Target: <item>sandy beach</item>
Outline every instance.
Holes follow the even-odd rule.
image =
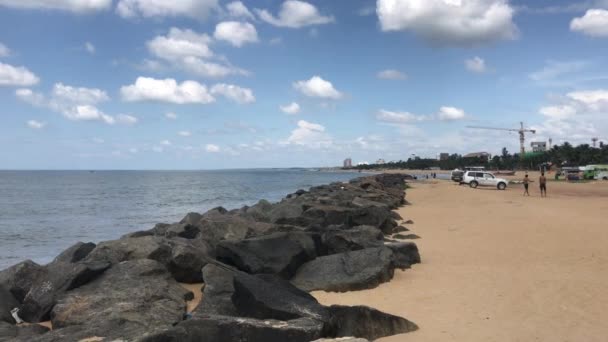
[[[608,212],[608,182],[576,183],[548,182],[548,198],[540,198],[537,183],[531,184],[531,197],[523,197],[522,185],[515,185],[502,192],[492,189],[472,189],[447,181],[432,180],[413,184],[406,197],[412,205],[399,209],[402,218],[415,221],[407,227],[422,238],[417,241],[423,262],[406,271],[396,271],[394,279],[374,289],[347,293],[313,292],[322,304],[368,305],[412,320],[421,327],[418,332],[379,339],[384,342],[395,341],[606,341],[608,325],[603,321],[608,305],[608,231],[605,219]],[[532,179],[536,180],[536,174],[531,174]]]

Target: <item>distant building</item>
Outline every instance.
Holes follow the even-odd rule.
[[[344,160],[343,165],[344,168],[352,168],[352,159],[350,158],[348,158]]]
[[[448,160],[449,158],[449,153],[440,153],[439,158],[440,161]]]
[[[545,142],[531,142],[532,151],[535,152],[543,152],[547,151],[547,143]]]
[[[376,164],[381,165],[386,163],[384,159],[381,158],[377,160],[376,163]]]
[[[364,162],[360,162],[356,165],[361,166],[368,165],[370,164],[366,161],[362,161]]]
[[[465,158],[483,158],[489,160],[490,160],[491,156],[491,154],[487,152],[473,152],[475,153],[470,153],[463,156]]]

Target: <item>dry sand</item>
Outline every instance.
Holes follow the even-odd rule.
[[[202,299],[203,295],[202,290],[204,286],[204,283],[198,283],[192,284],[180,283],[181,286],[187,290],[191,291],[194,294],[194,298],[190,301],[186,301],[187,309],[187,313],[192,313],[200,303]]]
[[[562,182],[548,182],[548,198],[540,198],[537,183],[531,185],[531,197],[523,197],[521,184],[502,191],[491,189],[473,189],[450,182],[435,181],[415,183],[406,196],[412,204],[399,210],[404,219],[412,219],[415,223],[408,228],[423,238],[417,241],[423,262],[406,271],[397,271],[393,280],[374,289],[347,293],[313,292],[322,304],[368,305],[412,320],[421,327],[417,332],[384,338],[380,341],[607,341],[608,325],[604,320],[608,309],[608,225],[606,221],[608,209],[608,182],[573,184]]]

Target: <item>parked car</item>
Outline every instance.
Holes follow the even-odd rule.
[[[509,182],[508,180],[501,178],[497,178],[491,173],[487,172],[471,171],[467,171],[464,175],[462,183],[467,184],[472,188],[476,188],[479,186],[495,187],[500,190],[505,190]]]
[[[595,179],[598,180],[608,180],[608,171],[603,171],[601,172],[600,172],[595,175]]]
[[[451,172],[451,180],[458,183],[462,183],[463,178],[465,171],[459,170],[460,169],[456,169]]]

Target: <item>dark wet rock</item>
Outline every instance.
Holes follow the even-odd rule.
[[[363,306],[355,306],[351,307],[334,305],[329,307],[331,318],[327,328],[333,336],[350,336],[359,337],[371,340],[375,340],[382,337],[405,333],[414,331],[418,329],[417,325],[403,318],[385,313],[369,307]]]
[[[45,275],[39,278],[26,295],[20,308],[19,316],[27,322],[39,322],[48,320],[50,312],[59,297],[68,291],[79,287],[93,280],[99,276],[111,266],[110,262],[100,261],[98,262],[80,262],[76,263],[60,262],[54,262],[45,266]]]
[[[0,285],[0,322],[5,322],[9,323],[14,324],[16,323],[13,318],[11,314],[11,310],[15,308],[19,307],[20,304],[10,291]]]
[[[397,220],[395,221],[403,220],[402,216],[397,212],[396,211],[392,211],[391,214],[392,219]]]
[[[170,329],[138,340],[142,342],[188,342],[211,341],[234,342],[256,341],[273,342],[307,342],[319,338],[322,332],[323,326],[321,322],[306,318],[301,318],[287,321],[271,320],[261,320],[248,318],[212,315],[206,315],[185,321]]]
[[[392,236],[393,238],[405,240],[403,239],[418,239],[421,237],[415,234],[396,234]]]
[[[388,221],[393,221],[390,217],[390,210],[386,207],[358,207],[354,208],[338,206],[324,205],[316,205],[306,210],[301,217],[308,220],[311,224],[319,224],[323,226],[336,225],[343,224],[352,227],[363,225],[368,225],[377,227],[381,227]]]
[[[366,289],[373,288],[392,279],[394,273],[393,258],[393,254],[392,250],[386,247],[379,247],[377,248],[370,248],[349,252],[320,257],[303,265],[292,279],[292,283],[299,288],[306,291],[320,290],[340,292]]]
[[[94,243],[91,242],[87,243],[79,242],[72,246],[67,249],[54,259],[54,263],[60,262],[75,263],[85,258],[96,246]]]
[[[314,239],[309,234],[301,232],[292,232],[288,233],[277,233],[256,238],[233,241],[223,241],[218,244],[216,251],[217,259],[223,262],[234,266],[243,271],[250,273],[263,273],[278,274],[287,278],[291,277],[296,272],[297,268],[306,262],[315,258],[317,253]]]
[[[0,341],[7,341],[22,340],[27,341],[37,336],[47,333],[50,330],[47,328],[36,324],[26,325],[20,325],[18,326],[4,322],[0,321]]]
[[[327,254],[334,254],[363,249],[371,247],[378,247],[383,245],[383,233],[378,228],[371,226],[359,226],[351,229],[337,229],[327,230],[322,237],[322,243],[326,249]]]
[[[196,318],[200,315],[217,315],[238,316],[237,310],[232,302],[232,296],[234,292],[234,276],[237,270],[225,265],[218,266],[217,264],[209,263],[201,270],[205,279],[205,286],[203,292],[203,297],[201,302],[195,310],[194,315]]]
[[[388,243],[384,245],[389,248],[393,251],[393,263],[396,268],[405,269],[410,268],[414,264],[420,263],[421,260],[418,248],[416,244],[412,242],[397,242],[393,243]]]
[[[393,234],[409,231],[409,229],[403,226],[398,226],[394,228],[392,233],[395,233]]]
[[[150,259],[140,259],[122,262],[114,266],[95,281],[69,292],[58,301],[52,312],[51,317],[54,328],[59,329],[75,326],[80,327],[82,331],[88,331],[94,336],[117,336],[127,339],[165,329],[182,320],[185,310],[185,299],[190,292],[180,286],[162,264]],[[109,331],[102,332],[109,327]]]
[[[27,260],[10,267],[0,272],[0,285],[11,292],[16,299],[20,302],[22,302],[29,291],[38,281],[40,279],[46,275],[45,268],[30,260]]]

